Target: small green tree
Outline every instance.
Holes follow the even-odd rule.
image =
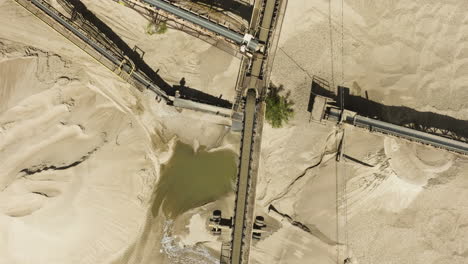
[[[148,35],[153,35],[155,31],[155,26],[154,22],[150,21],[149,21],[146,27],[146,30],[145,30]]]
[[[161,22],[160,23],[158,29],[156,33],[159,34],[165,34],[163,33],[167,32],[167,25],[165,21]]]
[[[266,100],[266,112],[265,116],[267,121],[275,128],[283,127],[283,122],[286,123],[294,116],[294,111],[292,107],[294,103],[289,99],[290,94],[289,90],[285,95],[279,95],[284,89],[283,85],[276,87],[272,83],[268,89]]]
[[[162,21],[157,24],[156,25],[154,21],[151,21],[147,24],[146,29],[146,33],[149,35],[153,35],[154,33],[159,34],[163,34],[168,31],[166,30],[168,29],[167,25],[165,21]]]

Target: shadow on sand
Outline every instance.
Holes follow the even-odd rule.
[[[79,13],[84,20],[83,22],[87,24],[86,30],[94,30],[95,35],[102,35],[97,39],[105,39],[106,41],[112,43],[105,43],[109,46],[115,47],[114,50],[117,50],[119,54],[127,56],[135,64],[136,68],[145,74],[151,81],[157,85],[170,96],[174,96],[176,91],[178,89],[182,98],[208,104],[229,108],[232,106],[231,102],[220,98],[186,86],[185,79],[180,84],[182,85],[172,85],[163,80],[144,60],[140,53],[145,53],[136,47],[133,49],[124,41],[114,31],[95,15],[79,0],[62,0],[61,2],[74,12]]]
[[[246,3],[239,0],[190,0],[193,2],[199,3],[212,7],[218,8],[223,10],[228,11],[248,21],[250,21],[252,14],[253,7],[250,5]]]
[[[174,85],[173,87],[174,91],[177,90],[180,92],[180,98],[198,102],[201,103],[213,105],[225,108],[232,108],[232,103],[227,100],[221,98],[223,97],[218,97],[204,93],[196,89],[186,86],[186,82],[185,78],[182,78],[179,83],[179,85]]]

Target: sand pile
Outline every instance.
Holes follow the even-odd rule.
[[[201,253],[189,249],[168,253],[172,244],[161,243],[166,236],[163,227],[168,225],[162,215],[151,215],[151,203],[158,178],[160,164],[169,159],[176,138],[197,148],[201,144],[211,149],[239,149],[239,136],[229,133],[229,119],[170,107],[156,101],[153,93],[146,91],[141,94],[118,78],[64,38],[38,20],[13,1],[0,1],[0,74],[0,139],[0,154],[5,162],[1,163],[0,222],[1,238],[0,263],[155,263],[170,263],[173,258],[186,258],[185,252]],[[180,72],[189,62],[183,59],[165,61],[172,74],[186,76]],[[220,80],[225,76],[235,81],[235,76],[230,76],[229,68],[216,68],[217,76],[211,75],[207,79]],[[179,221],[184,226],[170,229],[170,235],[186,234],[186,224]],[[162,54],[173,54],[173,46],[165,45],[166,50],[156,49]],[[184,219],[190,219],[195,210],[186,214]],[[211,49],[203,42],[202,48]],[[230,87],[219,82],[219,87]],[[196,49],[201,47],[184,43]],[[186,84],[191,86],[189,78]]]
[[[464,1],[385,1],[378,4],[374,1],[345,0],[343,9],[340,1],[289,1],[272,75],[272,81],[290,90],[296,113],[294,119],[285,128],[273,129],[267,125],[264,129],[256,213],[267,215],[266,223],[275,226],[265,239],[255,244],[251,255],[254,263],[336,263],[351,255],[357,263],[466,263],[467,255],[463,233],[467,224],[466,215],[468,189],[466,183],[466,159],[443,151],[405,141],[372,134],[356,128],[346,128],[345,154],[353,159],[346,158],[344,163],[337,163],[332,152],[337,149],[341,136],[336,127],[310,123],[307,108],[313,75],[328,80],[330,86],[343,85],[350,87],[353,94],[363,96],[367,93],[370,99],[384,104],[398,106],[404,105],[419,111],[431,111],[467,120],[466,90],[463,83],[464,69],[465,22],[468,7]],[[318,159],[325,152],[330,152],[330,158]],[[350,247],[337,246],[337,241]]]
[[[109,94],[114,89],[125,89],[124,93],[129,93],[129,87],[121,82],[110,81],[108,89],[98,89],[92,77],[83,72],[82,68],[56,55],[15,43],[3,43],[1,49],[3,54],[0,60],[2,72],[1,86],[0,135],[0,157],[3,162],[0,166],[0,220],[2,233],[0,263],[105,263],[120,257],[139,236],[145,222],[145,216],[151,203],[153,187],[158,178],[159,163],[152,146],[149,134],[130,108],[135,103]]]

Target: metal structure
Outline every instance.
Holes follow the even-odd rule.
[[[269,48],[270,44],[270,38],[273,31],[272,29],[275,25],[274,22],[279,8],[278,8],[282,1],[278,0],[266,0],[264,7],[261,18],[258,35],[260,42],[266,44],[264,53],[255,55],[248,69],[246,74],[248,82],[246,87],[259,89],[259,96],[263,97],[267,89],[263,89],[268,85],[264,82],[267,80],[265,72],[266,68],[266,63],[268,59],[270,50]]]
[[[215,23],[209,20],[187,10],[183,9],[168,2],[161,0],[140,0],[140,1],[173,14],[180,18],[197,25],[222,36],[236,43],[241,46],[245,46],[248,51],[253,53],[261,50],[261,46],[257,40],[253,38],[253,36],[249,34],[242,35],[221,25]]]
[[[244,71],[245,75],[240,78],[242,81],[238,80],[241,86],[239,90],[242,94],[246,90],[246,101],[244,111],[244,123],[242,147],[237,189],[233,230],[232,237],[230,263],[237,264],[248,263],[249,259],[250,244],[252,237],[256,187],[258,168],[258,153],[260,150],[262,127],[265,105],[262,101],[266,90],[267,72],[267,64],[272,58],[268,56],[269,52],[276,52],[270,50],[271,44],[275,40],[272,37],[278,17],[279,11],[288,2],[279,0],[257,0],[256,5],[262,5],[264,9],[260,13],[261,18],[258,26],[257,23],[257,17],[252,17],[250,26],[252,31],[256,31],[259,38],[259,42],[265,45],[264,51],[255,53]],[[257,97],[261,100],[259,104],[256,103]],[[258,30],[253,29],[258,27]]]
[[[414,141],[455,152],[468,155],[468,143],[462,142],[439,136],[396,125],[389,123],[365,117],[360,116],[354,113],[352,114],[347,114],[347,110],[343,115],[342,120],[345,122],[374,131],[380,132],[386,134],[392,135]],[[328,115],[332,116],[335,118],[339,119],[341,115],[340,109],[330,108],[328,110]]]
[[[144,3],[139,0],[111,0],[113,1],[122,4],[138,13],[152,23],[156,24],[165,23],[169,29],[170,28],[181,31],[201,40],[237,58],[242,59],[246,54],[242,52],[237,44],[232,41],[218,35],[199,26],[184,20],[170,13]]]

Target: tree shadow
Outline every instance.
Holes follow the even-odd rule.
[[[323,96],[336,100],[334,105],[340,108],[342,106],[346,109],[357,113],[362,116],[369,117],[393,124],[412,128],[420,131],[443,136],[461,141],[468,142],[468,120],[463,120],[432,112],[423,112],[404,106],[391,106],[376,102],[368,99],[368,91],[365,92],[366,98],[356,95],[351,95],[349,87],[338,87],[338,92],[339,96],[326,87],[318,83],[313,81],[311,87],[311,94]]]

